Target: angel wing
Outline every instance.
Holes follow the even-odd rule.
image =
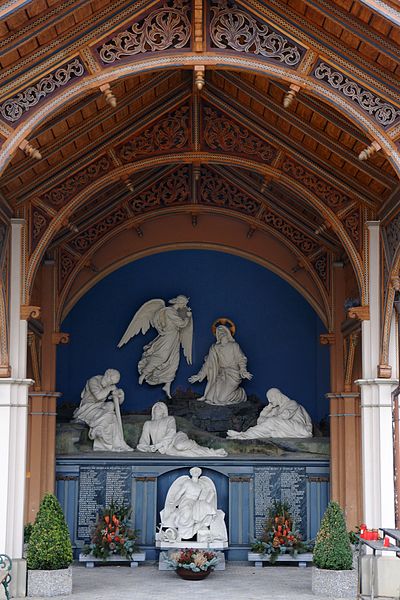
[[[193,329],[193,318],[192,315],[188,323],[184,328],[180,330],[180,342],[182,346],[184,355],[186,359],[188,364],[191,365],[192,363],[192,351]]]
[[[156,322],[157,314],[161,309],[165,308],[165,302],[161,299],[152,299],[143,304],[138,310],[133,317],[123,336],[118,344],[119,348],[126,344],[129,340],[141,331],[144,335],[151,326],[156,328]]]
[[[203,490],[200,496],[200,500],[205,500],[211,504],[216,511],[217,509],[217,494],[215,485],[213,481],[209,477],[205,476],[200,476],[199,481],[203,489]]]

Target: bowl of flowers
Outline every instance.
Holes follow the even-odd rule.
[[[83,554],[105,561],[119,557],[128,560],[133,560],[133,555],[139,550],[136,543],[137,535],[137,531],[130,527],[130,522],[131,510],[129,506],[121,505],[111,502],[98,516],[97,522],[93,530],[91,542],[83,548]]]
[[[219,560],[217,555],[215,552],[198,549],[188,549],[184,549],[169,553],[165,558],[166,562],[175,569],[175,573],[183,579],[190,580],[201,580],[207,578]]]

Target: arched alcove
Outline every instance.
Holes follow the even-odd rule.
[[[188,365],[182,355],[172,390],[189,388],[188,377],[199,370],[214,338],[211,329],[212,322],[219,317],[228,317],[236,323],[235,337],[248,359],[248,369],[255,376],[244,384],[248,395],[254,394],[265,403],[265,391],[271,387],[277,387],[305,406],[317,423],[328,413],[328,404],[323,395],[329,390],[329,357],[327,347],[319,345],[319,335],[325,331],[323,324],[311,306],[296,290],[280,277],[258,264],[240,257],[221,252],[191,249],[158,253],[133,262],[115,271],[100,281],[81,298],[67,316],[62,325],[63,330],[70,332],[70,344],[59,347],[57,388],[63,395],[61,402],[77,404],[86,379],[111,367],[121,371],[121,386],[125,391],[124,412],[147,412],[152,404],[164,396],[160,386],[138,385],[137,365],[145,344],[157,334],[153,328],[145,336],[139,335],[120,349],[117,345],[133,315],[143,303],[152,298],[161,298],[167,301],[180,293],[189,296],[194,319],[193,365]],[[200,394],[205,384],[193,384],[192,389]]]

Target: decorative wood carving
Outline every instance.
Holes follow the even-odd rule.
[[[388,223],[385,228],[385,231],[387,243],[387,248],[389,252],[389,258],[391,262],[395,255],[396,251],[400,244],[400,213],[398,213],[397,216]]]
[[[315,260],[312,260],[314,268],[323,282],[325,287],[329,289],[329,266],[328,255],[325,251],[324,253],[318,255]]]
[[[70,335],[69,333],[61,332],[53,332],[52,335],[52,343],[56,345],[61,344],[68,344],[70,340]]]
[[[211,19],[209,31],[211,42],[211,47],[236,51],[261,56],[268,60],[276,61],[284,64],[289,67],[296,67],[300,62],[306,50],[297,44],[287,36],[283,35],[264,21],[258,20],[250,13],[241,9],[236,3],[225,0],[211,0]]]
[[[69,242],[70,246],[80,253],[83,253],[102,236],[117,225],[124,221],[129,217],[126,211],[122,206],[109,214],[96,223],[90,226],[85,230],[81,232]]]
[[[362,238],[360,231],[361,223],[361,219],[360,210],[361,209],[357,208],[344,217],[343,222],[344,227],[349,234],[357,248],[360,249]]]
[[[27,320],[31,318],[36,319],[40,319],[41,307],[38,306],[22,305],[21,304],[20,315],[21,320]]]
[[[68,200],[94,180],[106,173],[112,168],[112,162],[108,155],[103,155],[95,161],[73,175],[43,195],[42,199],[54,207],[60,207],[66,204]]]
[[[21,119],[28,111],[59,88],[66,85],[75,79],[85,74],[85,68],[80,59],[77,57],[41,79],[36,84],[32,85],[20,92],[16,96],[6,99],[0,106],[0,113],[3,118],[9,122],[14,123]]]
[[[204,167],[201,169],[200,192],[199,202],[202,204],[229,208],[246,214],[255,217],[258,213],[261,207],[261,203],[221,177],[220,175]]]
[[[77,258],[65,249],[65,248],[61,248],[58,254],[58,289],[61,290],[64,286],[70,274],[73,270],[77,262]]]
[[[319,338],[321,346],[322,345],[331,345],[335,343],[335,337],[336,339],[335,333],[327,333],[323,334],[320,334]]]
[[[162,7],[158,7],[140,21],[129,26],[129,28],[119,33],[110,40],[98,47],[97,51],[102,62],[110,65],[124,57],[129,57],[148,52],[163,51],[171,48],[178,49],[188,48],[191,34],[190,7],[188,0],[167,0]]]
[[[30,223],[31,237],[30,251],[32,252],[35,249],[51,220],[50,216],[44,211],[35,206],[32,206]]]
[[[257,157],[267,164],[271,164],[277,155],[277,149],[265,141],[259,138],[243,126],[236,123],[227,117],[222,113],[213,108],[206,106],[203,111],[204,125],[204,140],[207,146],[214,150],[221,150],[237,154],[239,153]]]
[[[190,202],[191,187],[189,173],[189,167],[185,165],[154,184],[147,190],[135,197],[130,203],[131,208],[135,214],[138,214],[152,210],[158,207],[184,204]]]
[[[400,116],[400,110],[386,101],[382,101],[380,97],[375,95],[367,89],[362,87],[357,83],[346,76],[329,65],[322,61],[317,64],[313,74],[314,78],[323,81],[346,97],[351,99],[356,103],[366,112],[376,120],[378,124],[385,128],[391,126],[399,120]]]
[[[168,113],[168,115],[127,142],[125,142],[115,149],[119,159],[124,163],[132,161],[136,156],[163,151],[182,149],[189,145],[189,126],[190,110],[188,105],[184,105]]]
[[[316,196],[326,202],[328,206],[334,210],[341,208],[346,204],[350,202],[350,198],[346,195],[301,165],[297,163],[290,157],[286,157],[282,164],[282,171],[301,183],[308,189],[313,192]]]
[[[361,321],[364,320],[369,320],[370,318],[370,313],[369,306],[359,306],[357,307],[353,307],[348,310],[347,315],[348,318],[357,319]]]

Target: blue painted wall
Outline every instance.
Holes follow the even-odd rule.
[[[225,316],[230,318],[237,324],[236,338],[248,358],[248,369],[254,376],[252,381],[246,381],[244,385],[248,394],[257,394],[264,402],[266,389],[276,386],[308,409],[314,421],[318,421],[328,413],[328,403],[324,396],[329,390],[329,360],[328,347],[319,345],[319,336],[325,329],[317,314],[302,296],[284,280],[256,263],[229,254],[204,250],[184,250],[157,254],[134,262],[109,275],[92,288],[75,306],[62,324],[62,330],[70,333],[70,344],[58,346],[57,390],[63,393],[62,401],[79,403],[81,391],[87,378],[110,367],[118,369],[121,373],[121,386],[125,391],[126,398],[123,408],[125,412],[143,411],[164,396],[161,388],[138,383],[137,363],[141,356],[143,345],[155,337],[155,330],[150,330],[145,336],[139,335],[119,350],[117,345],[135,311],[146,301],[153,298],[169,299],[181,293],[191,297],[190,304],[194,317],[193,366],[188,366],[182,356],[178,372],[172,389],[189,387],[187,378],[198,371],[209,348],[214,340],[210,328],[215,318]],[[204,389],[204,384],[193,384],[193,389],[200,392]]]

